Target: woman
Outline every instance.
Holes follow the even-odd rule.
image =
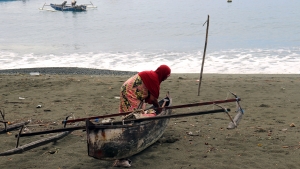
[[[143,71],[137,74],[130,78],[123,84],[121,88],[120,99],[120,103],[119,112],[128,112],[133,111],[138,108],[142,108],[144,102],[155,105],[153,106],[155,107],[160,107],[158,103],[158,99],[159,95],[160,87],[161,82],[165,80],[169,77],[171,73],[171,69],[166,65],[161,65],[154,71]]]
[[[141,108],[145,109],[146,108],[141,106],[145,103],[153,104],[155,107],[159,107],[158,100],[161,82],[165,80],[169,77],[171,73],[171,69],[166,65],[161,65],[154,71],[143,71],[137,74],[130,78],[123,84],[121,88],[120,99],[120,104],[119,111],[120,113],[125,112],[133,111],[136,109]],[[119,159],[114,162],[113,166],[118,167],[130,167],[132,162],[128,159]]]

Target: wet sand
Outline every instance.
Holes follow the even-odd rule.
[[[161,139],[147,149],[136,155],[131,157],[133,168],[151,169],[156,168],[170,169],[193,168],[226,168],[230,169],[249,168],[297,168],[300,164],[298,159],[300,152],[300,141],[299,137],[300,127],[299,110],[300,91],[299,93],[300,80],[299,75],[247,75],[203,74],[200,96],[198,96],[199,74],[172,74],[170,78],[162,83],[160,99],[169,91],[173,100],[173,105],[177,105],[208,101],[221,100],[233,98],[229,91],[235,93],[242,99],[241,106],[246,111],[237,129],[229,130],[225,129],[230,121],[226,113],[221,113],[172,119]],[[119,89],[123,82],[128,79],[131,75],[71,75],[41,74],[37,76],[31,76],[27,74],[0,74],[0,93],[1,103],[0,108],[5,111],[5,118],[13,124],[22,121],[32,120],[25,130],[31,132],[64,127],[60,122],[67,116],[71,115],[76,118],[116,113],[118,112],[119,97]],[[78,129],[66,137],[55,142],[44,145],[19,154],[0,157],[0,169],[13,168],[58,168],[62,169],[93,168],[112,168],[112,161],[103,161],[87,156],[86,133]],[[16,130],[0,135],[1,142],[0,147],[1,152],[14,148],[18,140],[13,136],[20,131]],[[216,109],[216,106],[210,105],[189,108],[175,109],[173,114]],[[45,138],[54,134],[36,136],[20,138],[20,146],[39,139]],[[236,103],[227,103],[221,105],[231,109],[230,116],[235,116]],[[36,108],[39,104],[42,108]],[[290,127],[293,122],[294,127]],[[1,123],[0,128],[4,128]]]

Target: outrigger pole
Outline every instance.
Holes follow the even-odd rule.
[[[232,102],[241,101],[241,99],[237,97],[234,99],[221,100],[206,102],[198,103],[186,104],[182,105],[172,106],[161,108],[153,108],[156,109],[171,109],[182,108],[191,107],[207,105],[216,104]],[[119,116],[127,115],[133,112],[131,111],[129,112],[128,112],[113,114],[107,115],[97,116],[82,118],[71,120],[63,120],[62,122],[63,124],[77,122],[81,121],[85,121],[87,119],[92,119],[105,118]]]
[[[131,119],[120,121],[119,121],[104,123],[100,125],[91,126],[90,128],[105,129],[125,128],[134,126],[135,124],[131,122],[140,122],[145,121],[162,119],[169,118],[177,118],[182,117],[200,115],[217,113],[224,112],[228,113],[227,112],[231,110],[229,109],[223,108],[221,109],[212,110],[206,111],[201,111],[197,112],[185,113],[170,115],[160,116],[148,117],[136,119]],[[20,133],[15,135],[16,138],[28,136],[31,136],[43,134],[54,133],[67,131],[71,131],[83,129],[86,129],[86,126],[77,126],[75,127],[71,127],[58,129],[43,131],[28,133]],[[129,123],[131,125],[124,125],[125,123]],[[85,121],[86,121],[90,119],[85,119]]]

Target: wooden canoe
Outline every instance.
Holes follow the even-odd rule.
[[[161,119],[148,121],[136,122],[128,124],[124,124],[121,128],[119,127],[114,129],[108,128],[96,128],[97,124],[92,123],[90,120],[86,120],[87,141],[88,155],[97,159],[106,160],[112,160],[124,158],[127,158],[140,152],[148,147],[157,141],[163,134],[169,122],[169,118]],[[164,109],[158,116],[163,116],[171,114],[172,110],[170,109]],[[171,106],[171,100],[165,105],[167,106]],[[164,100],[159,103],[163,104]]]

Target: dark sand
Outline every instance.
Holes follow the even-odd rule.
[[[164,96],[166,92],[170,91],[173,101],[173,105],[177,105],[207,101],[222,100],[233,97],[228,91],[234,92],[242,99],[241,104],[245,111],[245,114],[237,129],[231,130],[225,129],[230,121],[225,113],[171,119],[169,124],[162,138],[157,142],[142,152],[130,158],[133,162],[131,168],[152,169],[156,168],[169,169],[194,168],[226,168],[230,169],[251,168],[296,168],[300,166],[299,156],[300,141],[299,137],[300,127],[299,111],[300,105],[300,80],[299,75],[234,75],[204,74],[199,97],[198,93],[199,74],[172,74],[170,78],[162,83],[160,98]],[[119,97],[119,88],[130,75],[66,75],[42,74],[38,76],[31,76],[27,74],[2,75],[0,77],[0,94],[1,101],[0,108],[5,110],[7,120],[13,123],[23,121],[32,120],[26,129],[30,132],[63,127],[61,121],[67,116],[73,114],[77,118],[117,113],[119,100],[114,97]],[[0,169],[6,169],[23,168],[21,169],[38,168],[61,169],[70,168],[74,169],[79,168],[112,168],[112,161],[103,161],[87,156],[86,133],[78,130],[59,141],[35,148],[20,154],[0,157]],[[0,135],[1,142],[0,147],[1,152],[14,148],[17,140],[14,136],[18,130]],[[176,109],[173,113],[184,113],[202,110],[210,110],[216,108],[214,105],[188,108]],[[27,137],[22,137],[19,145],[23,145],[54,134]],[[235,103],[227,103],[221,105],[231,109],[231,116],[235,115]],[[188,135],[187,132],[192,132],[194,136]],[[296,127],[290,127],[293,122]],[[171,139],[176,142],[169,143]],[[41,108],[35,107],[42,104]],[[1,123],[0,128],[4,127]]]

